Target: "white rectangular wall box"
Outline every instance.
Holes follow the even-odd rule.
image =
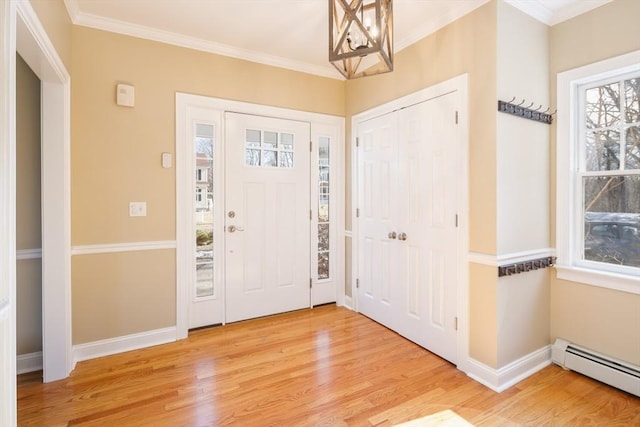
[[[146,202],[130,202],[129,207],[129,216],[131,217],[142,216],[142,217],[147,215],[147,209]]]
[[[163,154],[162,152],[162,167],[165,168],[171,168],[172,166],[172,157],[171,153],[164,152]]]
[[[117,105],[122,106],[130,107],[134,107],[134,95],[135,91],[134,86],[125,84],[117,84]]]

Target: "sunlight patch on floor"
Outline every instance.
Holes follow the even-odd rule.
[[[474,426],[451,410],[444,410],[431,415],[409,421],[404,423],[398,424],[394,427],[472,427]]]

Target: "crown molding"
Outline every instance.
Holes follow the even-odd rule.
[[[325,66],[318,66],[304,62],[234,47],[197,38],[122,21],[81,12],[76,0],[65,0],[64,2],[73,24],[86,27],[159,42],[234,58],[292,70],[340,80],[344,78],[329,64]]]
[[[610,2],[611,0],[584,0],[570,4],[555,11],[545,7],[543,3],[539,1],[525,0],[506,0],[504,1],[541,22],[549,26],[555,25],[575,17]]]
[[[506,3],[520,10],[526,14],[543,23],[550,26],[553,21],[553,12],[541,3],[537,1],[525,0],[505,0]]]
[[[394,51],[397,53],[431,34],[446,26],[490,1],[491,0],[477,0],[474,2],[453,2],[449,7],[446,13],[443,13],[436,18],[428,21],[426,24],[418,27],[412,33],[400,40],[396,40],[394,44]]]
[[[552,21],[550,25],[552,26],[570,19],[611,2],[612,0],[587,0],[573,3],[563,8],[558,10],[553,16]]]

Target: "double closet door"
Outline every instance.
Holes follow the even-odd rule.
[[[357,134],[359,142],[358,157],[358,311],[444,358],[456,364],[456,353],[457,221],[458,161],[459,151],[456,118],[457,92],[452,92],[399,110],[358,123]]]

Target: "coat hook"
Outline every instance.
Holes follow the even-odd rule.
[[[542,104],[540,104],[538,108],[533,111],[536,111],[537,112],[541,110],[542,106]]]
[[[553,113],[549,114],[552,116],[556,115],[557,112],[557,108]]]
[[[544,111],[541,113],[547,113],[550,109],[550,107],[549,107]]]
[[[530,102],[532,103],[530,104],[526,107],[524,107],[528,109],[534,105],[534,102]]]
[[[526,99],[523,99],[524,100],[520,103],[516,105],[518,106],[522,106],[526,101]]]
[[[507,102],[507,103],[511,103],[516,99],[515,95],[512,99]]]

